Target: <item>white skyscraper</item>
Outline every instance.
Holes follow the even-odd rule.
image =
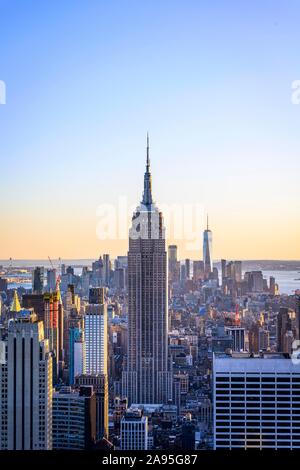
[[[148,418],[145,416],[143,416],[141,410],[137,409],[129,409],[124,416],[121,421],[121,450],[148,450]]]
[[[228,355],[220,353],[214,355],[213,364],[214,428],[214,449],[225,448],[232,449],[236,448],[279,449],[300,449],[300,367],[299,360],[293,360],[280,353],[266,353],[252,358],[249,353],[235,353]]]
[[[15,320],[10,320],[8,328],[8,336],[6,341],[0,341],[0,400],[0,449],[17,450],[50,450],[52,446],[52,357],[49,351],[48,340],[44,339],[43,323],[36,321],[36,316],[32,310],[20,310]]]
[[[86,306],[84,318],[85,355],[85,374],[107,374],[107,350],[108,346],[107,341],[107,306],[104,302],[104,289],[100,287],[102,295],[102,299],[100,304],[90,304]]]

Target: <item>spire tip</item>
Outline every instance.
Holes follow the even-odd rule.
[[[147,130],[147,155],[146,164],[147,172],[149,172],[150,164],[149,149],[149,134]]]

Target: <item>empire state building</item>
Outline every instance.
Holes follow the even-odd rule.
[[[165,231],[162,214],[158,209],[153,201],[149,153],[149,140],[147,134],[147,151],[146,170],[144,176],[144,189],[142,201],[135,211],[132,218],[132,225],[129,231],[128,271],[128,342],[127,363],[122,382],[123,394],[127,396],[129,405],[133,403],[165,403],[172,398],[172,383],[170,379],[171,375],[168,371],[168,316],[167,293],[167,255],[165,247]]]

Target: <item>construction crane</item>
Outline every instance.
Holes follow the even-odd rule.
[[[50,264],[53,270],[54,269],[55,269],[52,261],[49,255],[48,256],[48,257]]]
[[[56,282],[55,284],[56,288],[56,292],[58,292],[60,290],[59,287],[61,280],[60,273],[56,278]],[[56,268],[55,268],[51,259],[49,255],[48,256],[48,257],[50,264],[52,268],[52,269],[56,271]],[[59,260],[61,260],[60,257]]]

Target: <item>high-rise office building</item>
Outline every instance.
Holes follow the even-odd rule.
[[[104,289],[100,287],[96,287],[94,288],[90,288],[89,291],[89,304],[104,304],[104,299],[105,301],[104,294]]]
[[[204,276],[204,264],[202,260],[197,260],[193,261],[193,280],[196,281],[203,280]]]
[[[264,281],[262,271],[253,271],[249,272],[245,272],[244,278],[247,283],[249,292],[257,292],[255,293],[263,292],[264,288]]]
[[[63,337],[64,333],[64,315],[61,297],[59,289],[51,293],[47,292],[43,294],[24,294],[22,297],[22,304],[24,308],[33,308],[39,321],[43,321],[44,329],[45,339],[49,339],[49,347],[50,351],[54,352],[53,361],[53,378],[55,383],[58,375],[62,372],[64,357],[64,341]]]
[[[190,279],[191,277],[191,272],[190,259],[185,259],[185,265],[186,279]]]
[[[44,267],[35,267],[32,273],[32,290],[34,294],[39,294],[43,293],[44,283]]]
[[[104,254],[103,257],[103,281],[105,286],[109,286],[110,285],[110,281],[111,265],[110,258],[109,254]]]
[[[64,354],[64,360],[67,365],[70,365],[70,350],[69,352],[70,344],[70,330],[78,328],[83,330],[83,318],[81,314],[81,305],[80,298],[76,293],[75,295],[74,285],[70,284],[72,285],[68,285],[68,289],[65,296],[64,303],[64,317],[63,336],[64,344],[63,342]]]
[[[128,265],[128,257],[126,256],[117,256],[117,258],[115,260],[115,268],[122,268],[127,269]]]
[[[180,263],[178,260],[178,256],[177,245],[169,245],[168,248],[168,271],[169,281],[174,282],[178,282],[180,277]]]
[[[101,255],[98,260],[92,263],[92,282],[93,286],[100,287],[104,285],[104,265]]]
[[[68,266],[66,269],[66,274],[68,274],[72,276],[74,276],[74,267],[72,266]]]
[[[277,319],[277,348],[278,352],[282,352],[291,353],[291,345],[289,341],[288,342],[289,337],[292,332],[292,323],[290,315],[289,308],[281,307],[278,314]]]
[[[88,295],[89,290],[91,283],[92,272],[88,267],[84,266],[82,269],[81,282],[81,292],[84,297]]]
[[[168,248],[168,259],[169,263],[176,263],[178,259],[177,256],[177,245],[169,245]]]
[[[296,306],[296,321],[297,337],[299,341],[300,339],[300,290],[297,290],[295,294]]]
[[[54,268],[50,269],[47,269],[47,289],[49,292],[53,292],[56,288],[56,269]]]
[[[256,354],[260,352],[261,351],[267,351],[269,350],[270,342],[270,334],[266,327],[262,326],[261,321],[256,321],[258,322],[253,323],[249,330],[248,334],[249,344],[249,349],[250,353],[254,353]]]
[[[240,261],[234,261],[234,277],[236,282],[240,283],[242,280],[242,262]]]
[[[227,326],[229,327],[225,327],[225,332],[232,337],[233,341],[232,350],[238,352],[244,351],[245,349],[245,328],[237,326]]]
[[[212,233],[210,229],[209,230],[208,220],[208,216],[207,218],[207,227],[205,231],[204,229],[203,236],[203,252],[204,272],[206,277],[209,277],[210,273],[212,273],[213,269],[212,248]]]
[[[0,374],[0,400],[1,404],[0,423],[0,448],[11,450],[50,450],[52,446],[52,358],[49,348],[48,340],[44,339],[43,323],[38,321],[33,310],[19,310],[14,320],[9,321],[7,341],[0,341],[0,349],[6,353],[1,355]]]
[[[104,302],[104,288],[101,288],[101,299],[102,303],[96,304],[90,304],[85,307],[84,321],[85,351],[85,370],[87,374],[107,374],[108,349],[107,314],[107,306]]]
[[[105,374],[90,375],[86,374],[77,375],[75,379],[76,386],[80,386],[84,385],[88,386],[92,386],[96,397],[96,437],[97,441],[98,441],[104,438],[108,438],[108,380]]]
[[[213,271],[211,275],[210,274],[210,278],[214,280],[215,281],[217,286],[219,286],[219,275],[217,267],[213,267]]]
[[[147,416],[143,416],[141,410],[137,409],[129,409],[125,414],[121,420],[121,450],[148,450],[148,420]]]
[[[8,282],[6,278],[1,278],[0,276],[0,292],[7,292],[8,284]]]
[[[44,294],[44,320],[45,338],[49,339],[49,345],[50,351],[54,352],[54,384],[56,381],[57,377],[62,371],[64,355],[64,343],[63,339],[64,329],[64,319],[63,306],[59,290],[54,292]]]
[[[185,264],[180,264],[180,280],[183,284],[184,286],[184,284],[187,279],[186,271],[186,267]]]
[[[256,357],[252,357],[247,353],[233,353],[232,355],[220,354],[215,354],[213,362],[214,432],[214,449],[224,448],[233,449],[237,448],[278,449],[300,449],[300,417],[299,413],[300,401],[300,364],[295,362],[287,356],[279,353],[266,353]]]
[[[126,269],[127,268],[119,267],[114,270],[114,284],[115,288],[119,291],[126,289]]]
[[[133,403],[158,403],[167,402],[172,396],[172,385],[168,368],[168,329],[167,286],[167,256],[165,246],[165,231],[162,214],[153,202],[149,155],[149,142],[147,138],[147,152],[146,171],[144,177],[144,189],[142,201],[134,213],[132,220],[132,225],[129,234],[128,269],[128,342],[127,367],[123,375],[123,395],[127,396],[129,404]]]
[[[270,294],[274,296],[277,295],[278,289],[278,287],[276,283],[275,277],[271,276],[270,275],[269,282],[269,290]]]
[[[49,341],[49,345],[50,351],[53,351],[55,355],[55,362],[58,363],[59,352],[58,349],[59,345],[58,328],[58,296],[48,293],[44,294],[44,328],[45,336]]]
[[[242,262],[240,261],[230,261],[225,267],[225,277],[230,279],[238,283],[242,282]],[[222,279],[223,277],[223,270],[222,272]],[[222,265],[222,271],[223,269],[223,263]],[[222,262],[224,261],[226,260],[222,260]]]
[[[114,398],[114,409],[113,418],[114,426],[115,430],[120,431],[121,420],[125,413],[127,409],[127,399],[125,398],[121,398],[120,396],[116,395]]]
[[[195,425],[191,420],[190,416],[186,417],[184,422],[182,425],[181,441],[182,449],[186,451],[190,450],[191,451],[195,449]]]
[[[80,324],[74,324],[69,329],[69,384],[72,385],[75,383],[75,379],[77,375],[85,374],[85,353],[84,332],[83,328],[81,328]]]
[[[28,309],[34,308],[33,309],[37,316],[39,321],[44,321],[44,295],[42,294],[23,294],[22,297],[22,304],[23,308]]]
[[[83,450],[92,448],[96,440],[96,396],[91,386],[81,386],[78,390],[74,390],[70,387],[63,386],[58,392],[53,392],[53,450]]]
[[[224,281],[227,276],[226,271],[226,261],[225,259],[221,259],[221,270],[222,282],[222,286],[224,283]]]

